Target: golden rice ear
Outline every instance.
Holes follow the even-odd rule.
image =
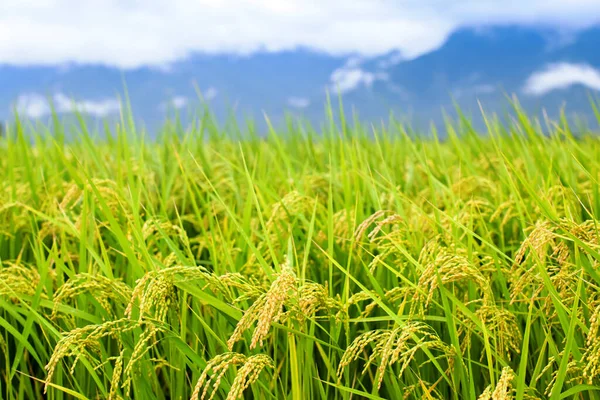
[[[392,213],[392,211],[386,210],[379,210],[370,216],[361,223],[356,229],[354,233],[354,242],[356,246],[358,246],[370,225],[380,218],[389,213]]]
[[[550,320],[559,317],[549,294],[539,299],[545,288],[546,284],[541,272],[544,270],[563,303],[570,308],[577,295],[572,288],[577,286],[577,282],[581,279],[589,280],[591,278],[580,263],[575,261],[575,254],[589,254],[594,265],[598,262],[593,258],[593,253],[600,242],[595,220],[582,223],[563,218],[557,222],[545,221],[538,221],[523,242],[515,254],[515,259],[509,275],[511,295],[511,305],[524,300],[540,299],[542,308]]]
[[[306,282],[298,288],[298,300],[297,305],[299,309],[295,314],[296,319],[300,322],[304,322],[308,318],[313,316],[320,311],[325,311],[330,315],[339,311],[343,307],[340,301],[329,296],[329,290],[326,282],[324,285],[310,282]]]
[[[135,369],[145,355],[158,343],[157,334],[163,330],[154,324],[145,325],[145,328],[138,338],[128,362],[123,371],[123,374],[126,378],[122,385],[125,394],[128,398],[130,392],[130,388],[133,376],[138,372]]]
[[[527,237],[523,242],[515,254],[514,259],[514,266],[517,266],[523,262],[527,253],[530,251],[537,256],[538,259],[543,260],[545,259],[545,246],[554,241],[555,237],[554,231],[558,228],[549,221],[539,221],[531,230],[531,231]]]
[[[477,321],[481,323],[487,332],[486,334],[493,338],[493,342],[495,345],[495,352],[504,359],[508,360],[512,360],[512,355],[520,353],[522,344],[522,334],[516,316],[508,310],[494,304],[490,305],[484,303],[479,307],[475,313]],[[459,312],[458,317],[463,322],[459,330],[459,334],[462,338],[461,343],[466,350],[471,344],[471,336],[473,332],[481,331],[481,328],[477,327],[473,320]],[[481,360],[486,356],[482,351]]]
[[[496,198],[498,189],[496,183],[492,180],[484,176],[467,176],[452,184],[449,191],[463,200],[469,200],[476,196],[480,198]]]
[[[513,382],[516,376],[513,370],[509,367],[504,367],[495,388],[492,388],[492,386],[488,386],[482,394],[478,398],[478,400],[513,400],[515,397],[515,390],[513,387]]]
[[[258,345],[262,346],[263,341],[267,335],[272,324],[276,322],[281,318],[283,311],[283,307],[290,296],[297,297],[298,285],[298,281],[292,267],[288,262],[282,265],[281,271],[271,285],[268,291],[258,298],[251,307],[247,310],[242,318],[238,323],[233,333],[227,343],[230,350],[232,349],[234,344],[241,339],[244,332],[255,322],[257,322],[251,341],[250,348],[252,349]]]
[[[238,371],[226,400],[236,400],[243,397],[243,392],[253,383],[257,380],[260,373],[266,368],[274,369],[274,364],[271,358],[262,354],[258,354],[249,357],[243,365]]]
[[[12,301],[21,301],[21,296],[34,296],[40,282],[40,276],[38,271],[32,267],[29,267],[20,263],[14,263],[6,262],[0,264],[0,296],[5,296]]]
[[[150,218],[145,221],[141,231],[142,238],[146,243],[147,249],[153,253],[153,248],[165,235],[180,245],[183,250],[190,248],[190,242],[186,232],[181,227],[170,222],[155,218]]]
[[[333,238],[336,244],[344,248],[345,248],[351,243],[356,221],[356,214],[355,210],[342,209],[342,210],[335,212],[332,217],[333,223]],[[317,233],[316,238],[318,242],[326,242],[328,239],[327,234],[328,236],[327,230],[324,228]]]
[[[470,260],[465,250],[454,246],[445,246],[437,240],[432,240],[424,246],[419,257],[419,263],[425,268],[418,281],[418,286],[420,290],[415,292],[415,298],[418,299],[422,298],[422,293],[427,293],[425,300],[425,308],[429,305],[432,300],[440,282],[443,284],[454,283],[474,283],[478,288],[481,294],[483,302],[490,305],[493,301],[493,293],[489,277],[484,274],[485,269],[479,265],[475,265]]]
[[[120,398],[118,394],[119,389],[122,376],[124,359],[124,350],[122,350],[119,355],[116,359],[111,379],[110,390],[108,396],[108,400],[116,400]]]
[[[548,202],[547,203],[552,205],[557,214],[574,221],[577,221],[580,217],[582,209],[585,205],[580,197],[579,198],[572,188],[567,187],[560,185],[553,185],[540,195]]]
[[[548,383],[544,392],[546,396],[550,397],[556,385],[559,371],[558,369],[553,369],[554,365],[559,365],[564,355],[564,348],[555,356],[548,357],[548,365],[544,367],[537,377],[538,381],[541,376],[551,370],[551,378]],[[567,384],[583,384],[585,380],[584,381],[583,367],[582,362],[572,359],[572,355],[570,355],[570,360],[567,365],[565,373],[567,377],[564,382]]]
[[[214,281],[214,277],[203,268],[194,266],[176,266],[154,271],[148,272],[141,278],[136,281],[136,285],[131,295],[130,300],[125,310],[125,317],[132,318],[136,304],[138,304],[139,320],[146,318],[151,317],[160,321],[164,321],[170,308],[174,307],[177,294],[175,284],[179,280],[203,280],[208,283]]]
[[[133,293],[131,288],[120,280],[107,278],[101,275],[79,274],[70,279],[65,283],[55,292],[53,301],[54,305],[52,312],[51,318],[56,318],[60,305],[75,298],[83,294],[88,294],[94,297],[102,307],[111,315],[115,316],[113,310],[115,305],[127,305],[131,298]]]
[[[586,365],[583,369],[583,375],[589,384],[600,377],[600,305],[595,308],[595,309],[589,321],[589,329],[586,340],[586,348],[582,360],[583,365]]]
[[[45,392],[51,382],[57,366],[62,359],[66,357],[76,357],[70,369],[74,370],[80,358],[85,357],[88,350],[99,352],[99,340],[108,336],[116,336],[131,331],[140,326],[140,322],[127,319],[118,319],[120,320],[110,321],[97,325],[88,325],[82,328],[77,328],[70,331],[58,341],[46,366],[47,376],[45,382]]]
[[[57,366],[65,357],[75,357],[70,369],[73,372],[80,359],[85,358],[88,362],[93,359],[87,355],[89,351],[100,354],[100,340],[110,337],[117,340],[119,347],[122,349],[119,356],[115,358],[115,364],[111,380],[111,386],[110,391],[112,398],[117,398],[117,392],[121,381],[123,381],[120,387],[124,389],[125,395],[128,396],[131,380],[136,373],[135,368],[140,362],[145,354],[157,344],[156,336],[159,332],[163,332],[164,328],[146,320],[142,321],[134,321],[125,318],[114,321],[110,321],[96,325],[88,325],[83,328],[77,328],[68,332],[56,345],[48,363],[45,367],[47,374],[44,387],[45,392],[52,381]],[[135,329],[143,330],[135,343],[133,351],[124,369],[124,335],[131,335]]]
[[[388,330],[375,330],[366,332],[358,336],[345,351],[340,361],[337,372],[338,380],[342,378],[345,368],[362,357],[367,347],[372,349],[362,372],[364,375],[370,365],[377,365],[377,379],[378,389],[382,385],[386,368],[393,364],[398,364],[400,368],[399,377],[406,370],[414,359],[416,354],[419,350],[436,351],[448,360],[448,367],[452,367],[451,357],[454,351],[440,339],[432,328],[423,322],[413,321],[408,321],[403,326]]]
[[[242,339],[243,334],[256,322],[250,345],[250,349],[263,345],[263,342],[267,336],[273,324],[282,320],[303,323],[309,318],[315,316],[318,312],[324,310],[334,314],[343,309],[343,304],[337,299],[330,297],[327,285],[323,285],[311,282],[301,283],[290,264],[286,262],[282,265],[280,273],[276,274],[276,279],[271,283],[270,288],[260,294],[238,322],[234,331],[227,342],[228,347],[231,351],[235,343]]]
[[[228,394],[226,400],[235,400],[243,397],[243,392],[253,383],[257,380],[261,372],[266,368],[274,369],[274,364],[271,358],[263,354],[259,354],[248,357],[239,353],[228,352],[217,356],[210,360],[202,373],[195,386],[190,399],[193,400],[204,400],[208,394],[209,387],[211,391],[208,400],[214,399],[223,377],[230,367],[235,366],[239,366],[236,376]]]

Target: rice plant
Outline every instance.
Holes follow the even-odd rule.
[[[279,130],[270,126],[265,135],[231,124],[220,128],[208,112],[202,113],[185,129],[181,123],[167,123],[157,138],[149,137],[127,112],[119,123],[96,129],[82,118],[76,123],[54,118],[46,124],[15,119],[0,140],[0,398],[7,399],[326,399],[600,399],[600,141],[592,130],[574,132],[565,117],[558,121],[530,119],[515,103],[511,119],[485,115],[486,129],[476,130],[464,116],[420,134],[393,119],[381,125],[349,124],[342,108],[337,112],[328,107],[329,122],[317,130],[305,121],[292,120]]]

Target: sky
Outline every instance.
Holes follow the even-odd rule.
[[[459,27],[493,24],[530,24],[558,27],[568,32],[600,22],[600,1],[596,0],[403,0],[100,0],[0,0],[0,62],[17,65],[77,63],[98,63],[125,68],[135,68],[143,65],[165,66],[194,52],[249,54],[257,50],[278,51],[301,46],[333,54],[357,54],[370,56],[398,50],[408,59],[438,48],[451,32]]]

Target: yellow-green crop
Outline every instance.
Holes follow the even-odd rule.
[[[349,125],[340,113],[319,131],[297,120],[277,131],[270,126],[266,135],[240,134],[236,126],[218,128],[206,113],[185,130],[180,123],[167,124],[157,139],[148,138],[128,117],[95,135],[82,118],[76,126],[55,119],[47,125],[32,125],[16,119],[0,142],[0,399],[247,399],[600,399],[600,140],[590,130],[573,134],[566,119],[539,122],[529,118],[516,106],[512,118],[503,121],[486,115],[487,128],[477,133],[465,118],[446,123],[443,140],[432,131],[419,135],[393,120],[378,126]]]

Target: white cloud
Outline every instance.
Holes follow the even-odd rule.
[[[361,86],[371,87],[374,82],[378,80],[387,80],[387,74],[379,72],[375,73],[365,71],[357,67],[350,67],[346,66],[335,70],[330,77],[331,84],[329,90],[333,92],[342,94],[356,89]]]
[[[15,106],[18,113],[31,118],[40,118],[51,114],[52,111],[50,101],[51,101],[57,113],[70,113],[77,112],[98,117],[104,117],[111,114],[117,113],[121,110],[121,105],[118,99],[105,99],[97,101],[91,100],[76,101],[61,93],[57,93],[50,98],[36,93],[23,94],[18,97]]]
[[[188,97],[180,95],[177,95],[164,102],[161,102],[158,107],[159,110],[164,112],[165,111],[173,109],[181,109],[188,105],[189,101]]]
[[[188,98],[184,96],[175,96],[171,101],[172,104],[175,108],[180,109],[184,107],[188,104]]]
[[[287,101],[290,106],[292,107],[301,109],[309,106],[311,102],[308,98],[300,97],[289,97]]]
[[[213,87],[209,87],[209,88],[205,90],[202,94],[205,100],[209,101],[213,99],[218,95],[218,91],[217,89]]]
[[[160,111],[165,111],[171,108],[180,109],[185,107],[190,104],[193,100],[186,96],[180,95],[175,95],[167,101],[160,103],[158,107]],[[218,94],[218,90],[213,87],[209,87],[204,90],[200,90],[200,94],[205,101],[209,101],[215,98]]]
[[[383,69],[387,69],[402,62],[405,58],[403,54],[399,52],[393,52],[392,54],[378,62],[378,67]]]
[[[501,2],[494,0],[408,0],[400,2],[392,0],[193,0],[42,0],[38,1],[2,0],[0,4],[0,60],[14,64],[80,62],[95,62],[127,67],[168,64],[195,51],[248,53],[260,49],[274,51],[304,46],[336,54],[356,52],[365,55],[375,55],[398,49],[409,59],[439,46],[453,29],[464,24],[507,23],[526,23],[559,24],[566,27],[580,27],[599,21],[600,0],[505,0]]]
[[[50,106],[47,98],[41,95],[37,94],[23,94],[18,97],[16,104],[16,109],[19,113],[32,118],[39,118],[50,114],[51,112]]]
[[[565,89],[574,85],[583,85],[591,89],[600,90],[600,71],[586,64],[557,63],[550,65],[544,70],[533,73],[528,79],[524,88],[524,92],[531,95],[543,95],[551,91],[558,89]]]

